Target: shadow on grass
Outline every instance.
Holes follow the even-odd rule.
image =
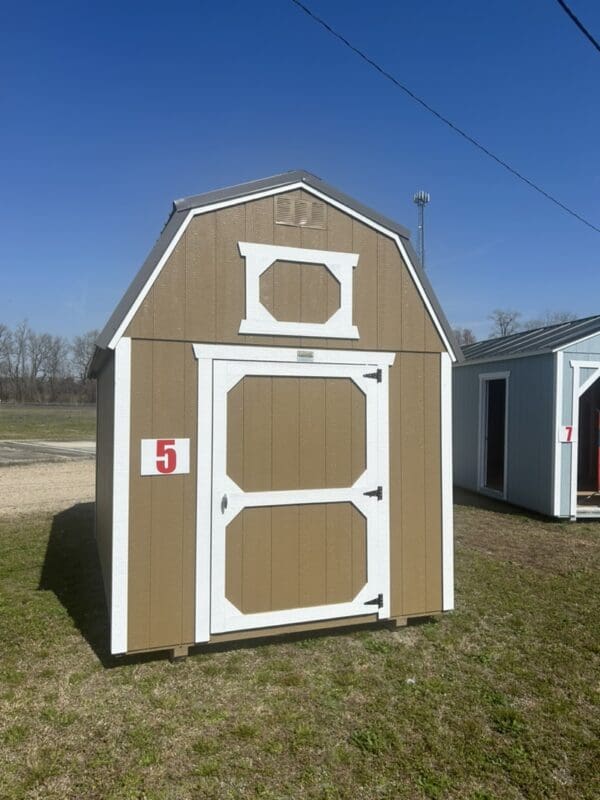
[[[80,503],[55,515],[53,519],[38,588],[42,590],[52,591],[63,606],[104,667],[109,668],[165,657],[157,653],[126,657],[116,657],[110,654],[109,641],[109,619],[99,558],[94,533],[94,503]]]
[[[94,503],[81,503],[54,515],[49,537],[38,589],[53,592],[105,668],[110,668],[164,659],[168,658],[168,650],[116,657],[110,654],[109,641],[109,619],[99,558],[94,533]],[[324,637],[341,636],[364,630],[375,630],[388,627],[395,631],[395,624],[382,621],[360,625],[310,631],[304,631],[196,646],[190,648],[190,655],[215,653],[233,650],[247,649],[287,642],[296,642]],[[409,626],[434,621],[429,617],[409,620]]]
[[[505,501],[456,486],[454,486],[454,504],[457,505],[483,509],[501,514],[532,518],[547,522],[552,522],[553,518],[546,516],[534,511],[518,506],[513,505]]]

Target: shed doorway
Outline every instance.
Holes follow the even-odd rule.
[[[584,510],[600,507],[600,378],[593,383],[585,390],[579,399],[578,438],[577,471],[577,506]]]
[[[197,625],[205,619],[210,628],[201,635],[215,634],[376,614],[381,618],[389,618],[389,484],[388,367],[394,360],[388,353],[353,354],[340,351],[310,351],[313,361],[305,362],[309,352],[285,348],[217,347],[213,349],[231,358],[202,358],[214,352],[210,345],[194,346],[199,362],[199,442],[203,423],[212,416],[212,450],[199,450],[197,552],[205,555],[197,561]]]
[[[480,376],[480,460],[479,475],[481,488],[505,497],[506,493],[507,412],[508,408],[508,376],[504,375]]]

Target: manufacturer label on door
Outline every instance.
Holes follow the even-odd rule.
[[[141,475],[163,475],[186,474],[190,471],[190,461],[189,457],[190,443],[189,438],[162,438],[158,439],[141,439]]]

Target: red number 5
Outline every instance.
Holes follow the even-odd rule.
[[[164,474],[172,473],[176,468],[177,460],[177,456],[174,439],[158,439],[156,443],[156,467],[159,473]]]

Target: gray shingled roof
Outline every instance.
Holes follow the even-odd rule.
[[[98,350],[105,350],[143,288],[191,209],[246,196],[265,190],[273,189],[302,182],[352,209],[397,234],[401,237],[421,283],[457,359],[461,359],[461,352],[456,342],[451,328],[439,304],[427,277],[409,240],[409,231],[404,227],[364,205],[329,185],[313,174],[302,170],[295,170],[263,179],[181,199],[174,202],[172,210],[158,240],[99,335],[96,343]],[[96,352],[89,373],[94,375],[102,362],[101,353]]]
[[[462,347],[465,362],[478,360],[499,359],[504,356],[511,357],[552,352],[596,333],[600,333],[600,314],[591,317],[520,332],[507,336],[490,339]]]

